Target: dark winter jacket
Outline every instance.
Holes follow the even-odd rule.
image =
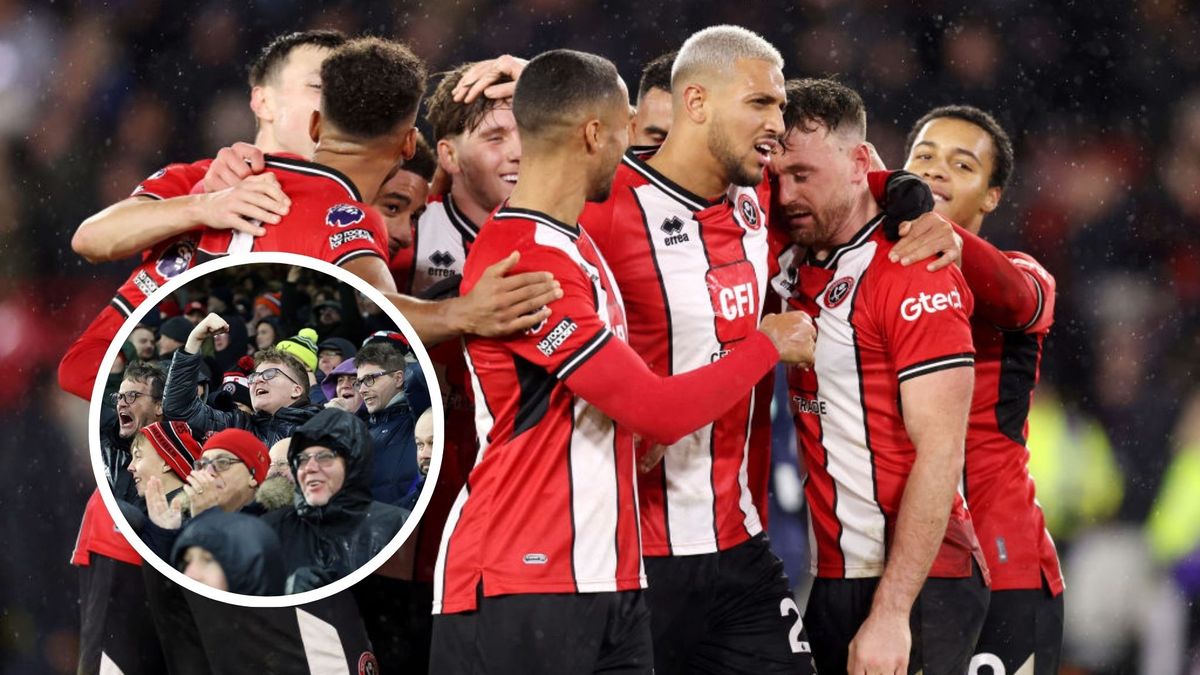
[[[106,405],[101,407],[100,438],[100,447],[106,475],[114,496],[118,499],[133,501],[138,499],[132,475],[128,470],[131,457],[131,439],[121,438],[119,432],[119,421],[116,410],[110,406]]]
[[[262,519],[276,530],[282,543],[285,568],[289,578],[288,592],[297,592],[320,586],[355,571],[382,550],[398,532],[408,515],[407,510],[372,500],[370,491],[372,458],[372,446],[366,425],[357,417],[341,410],[325,409],[294,431],[288,456],[295,477],[294,459],[297,455],[312,446],[319,445],[331,448],[345,460],[345,478],[339,491],[324,506],[311,506],[305,500],[298,483],[292,508],[281,508],[266,514]]]
[[[429,393],[419,364],[410,364],[405,371],[404,395],[379,412],[368,415],[367,420],[375,453],[375,466],[372,484],[372,495],[376,500],[400,506],[410,491],[419,474],[416,455],[415,422],[429,405]]]
[[[233,427],[248,430],[265,443],[269,447],[283,438],[290,436],[295,428],[309,419],[321,409],[302,399],[300,404],[279,409],[274,415],[259,412],[251,415],[239,410],[223,411],[215,409],[197,397],[195,390],[197,370],[203,358],[199,355],[188,353],[181,348],[174,353],[164,391],[163,408],[164,418],[168,420],[181,420],[187,423],[198,440],[206,438],[210,433]]]
[[[221,567],[230,592],[251,595],[283,595],[285,578],[281,547],[277,534],[259,518],[241,513],[224,513],[217,509],[209,509],[190,521],[182,530],[173,547],[170,559],[174,567],[182,571],[185,567],[184,556],[188,548],[196,546],[207,550]]]

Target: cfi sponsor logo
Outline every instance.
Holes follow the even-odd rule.
[[[192,241],[181,241],[165,248],[155,265],[155,270],[161,277],[169,279],[185,271],[190,267],[194,256],[195,246]]]
[[[849,295],[854,283],[854,279],[850,277],[844,277],[834,282],[828,289],[824,295],[824,302],[826,306],[831,309],[836,307],[842,303]]]
[[[963,309],[961,294],[956,290],[952,290],[947,293],[938,293],[930,294],[922,292],[915,297],[906,298],[900,305],[900,313],[902,318],[907,321],[915,321],[924,314],[939,312],[948,308]]]
[[[326,224],[333,227],[345,228],[360,222],[365,218],[365,212],[360,208],[351,204],[337,204],[330,208],[326,215],[325,220]]]

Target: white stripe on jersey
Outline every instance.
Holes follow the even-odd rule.
[[[845,525],[839,542],[844,556],[846,578],[876,577],[882,574],[884,566],[886,521],[874,495],[872,456],[868,447],[864,403],[860,386],[860,376],[850,315],[860,289],[862,276],[874,256],[877,244],[872,242],[846,254],[838,265],[836,278],[848,276],[855,280],[854,295],[831,309],[823,304],[815,322],[821,339],[817,341],[815,359],[819,398],[829,404],[828,414],[821,416],[822,441],[825,448],[838,448],[837,452],[826,452],[829,474],[836,487],[835,509],[838,520]],[[813,555],[813,574],[817,556]]]
[[[582,592],[615,592],[618,560],[616,547],[619,503],[616,464],[615,424],[609,417],[583,399],[576,397],[574,401],[574,423],[568,459],[571,477],[572,518],[575,523],[587,525],[576,529],[573,544],[573,564],[578,590]],[[611,448],[609,452],[600,451],[606,447]]]
[[[615,327],[609,311],[608,295],[600,283],[601,271],[608,280],[613,280],[612,273],[598,248],[592,247],[602,267],[602,271],[582,256],[574,239],[579,235],[564,230],[558,225],[532,215],[521,214],[520,217],[538,222],[534,237],[537,244],[559,250],[567,255],[587,272],[592,281],[597,302],[597,312],[603,322],[623,340],[627,340],[622,321]],[[615,303],[623,308],[623,300],[614,280],[611,290]]]
[[[347,658],[337,628],[331,624],[297,607],[296,612],[300,635],[308,665],[311,673],[347,673]],[[263,647],[269,649],[269,644]]]
[[[248,233],[240,231],[235,231],[232,234],[229,246],[223,253],[232,254],[243,254],[251,252],[254,244],[255,237]],[[261,221],[254,220],[250,223],[256,226],[261,226]]]
[[[413,295],[419,295],[435,284],[455,274],[461,275],[465,264],[468,241],[473,242],[478,230],[458,212],[448,194],[442,201],[428,203],[418,222],[414,253],[411,291]]]
[[[120,667],[109,657],[107,653],[102,651],[101,656],[100,666],[98,671],[99,675],[124,675],[124,674]],[[344,669],[345,664],[343,664]]]

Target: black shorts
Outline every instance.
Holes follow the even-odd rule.
[[[1053,596],[1047,587],[1042,589],[993,591],[985,623],[971,663],[971,675],[997,675],[1021,673],[1031,673],[1035,675],[1053,675],[1058,672],[1063,636],[1063,595]]]
[[[656,675],[674,675],[678,673],[751,674],[776,673],[801,674],[814,672],[807,634],[781,561],[772,553],[766,534],[760,534],[737,546],[717,553],[686,556],[644,558],[648,580],[647,601],[650,608]]]
[[[961,675],[966,672],[987,613],[989,591],[976,564],[972,578],[928,578],[913,606],[910,618],[912,644],[908,672],[929,675]],[[819,673],[843,673],[847,671],[848,647],[868,615],[879,577],[860,579],[835,579],[819,578],[815,580],[805,614],[813,648],[813,654]]]
[[[157,635],[149,613],[145,586],[140,567],[91,552],[88,565],[79,567],[80,583],[80,656],[77,671],[80,675],[91,675],[100,672],[102,660],[111,661],[126,675],[165,673],[165,666]]]
[[[608,675],[650,675],[654,673],[649,614],[641,590],[603,593],[509,595],[477,599],[477,611],[434,616],[430,673],[438,675],[548,675],[604,673]]]
[[[352,588],[382,673],[426,673],[429,669],[429,657],[432,629],[433,583],[398,580],[371,574]]]

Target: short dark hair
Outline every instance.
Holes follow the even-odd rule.
[[[355,357],[355,365],[370,364],[379,366],[387,370],[403,370],[407,364],[404,353],[389,344],[376,342],[368,344],[358,351]]]
[[[437,159],[431,147],[422,135],[418,133],[413,157],[404,160],[402,169],[420,176],[427,182],[432,180],[437,167]]]
[[[350,40],[327,58],[321,68],[322,90],[321,113],[341,131],[360,138],[376,138],[392,132],[404,121],[414,116],[425,88],[427,72],[425,64],[404,43],[373,37]]]
[[[293,381],[301,386],[303,391],[300,401],[308,401],[310,387],[307,368],[297,357],[273,347],[257,351],[254,355],[255,367],[263,363],[269,363],[280,364],[290,371],[290,375]]]
[[[148,362],[134,361],[127,365],[123,374],[122,380],[149,384],[151,397],[158,400],[163,398],[166,374],[162,368],[156,364]]]
[[[609,60],[593,54],[567,49],[557,49],[542,53],[528,63],[517,82],[513,108],[519,131],[523,139],[528,135],[535,136],[545,132],[550,127],[571,123],[583,111],[589,109],[602,99],[619,93],[617,68]]]
[[[785,85],[787,100],[784,111],[785,139],[787,131],[797,128],[806,133],[814,132],[821,124],[831,133],[844,126],[853,125],[859,133],[865,137],[866,129],[866,111],[861,96],[852,89],[832,79],[805,78],[788,80]]]
[[[512,105],[504,99],[492,99],[485,96],[478,96],[471,103],[456,102],[453,97],[454,90],[473,63],[464,63],[445,73],[426,103],[426,119],[430,124],[435,142],[453,136],[473,130],[480,124],[488,113],[498,107]],[[499,84],[513,81],[511,77],[502,74],[494,83]]]
[[[306,46],[335,50],[349,40],[341,31],[331,30],[310,30],[308,31],[294,32],[278,36],[269,43],[252,62],[249,68],[249,83],[251,87],[261,86],[276,76],[293,49]]]
[[[924,115],[913,125],[906,139],[905,152],[906,157],[910,154],[920,130],[932,120],[943,118],[957,119],[973,124],[986,132],[991,138],[995,152],[995,158],[989,181],[989,187],[1005,188],[1011,176],[1014,163],[1014,152],[1012,143],[1008,134],[992,115],[976,107],[967,105],[948,105],[935,108]]]
[[[640,102],[649,90],[655,88],[671,92],[671,70],[678,51],[674,50],[659,56],[646,64],[642,71],[637,92],[637,101]]]

